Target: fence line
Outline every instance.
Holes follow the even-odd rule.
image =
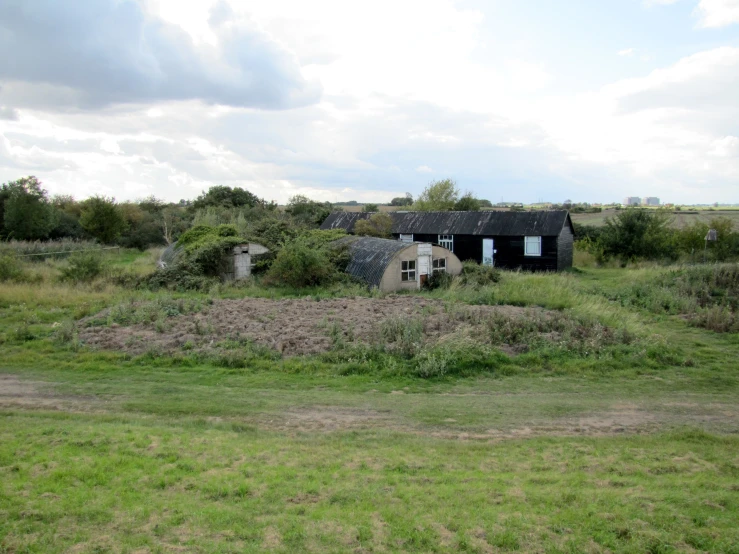
[[[120,254],[120,246],[114,247],[102,247],[99,249],[80,249],[67,251],[53,252],[48,252],[27,254],[17,255],[17,257],[45,256],[48,256],[60,254],[68,254],[78,252],[83,252],[97,250],[109,250],[116,249]]]

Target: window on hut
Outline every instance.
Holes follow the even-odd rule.
[[[432,267],[433,273],[445,272],[446,270],[446,258],[441,258],[437,259],[434,259],[432,263]]]
[[[416,263],[415,259],[410,261],[401,261],[401,281],[416,281]]]
[[[453,252],[453,235],[438,235],[438,244],[443,247]]]
[[[413,234],[400,234],[399,240],[402,242],[411,243],[414,241],[413,236]]]
[[[541,236],[525,236],[525,256],[541,256]]]

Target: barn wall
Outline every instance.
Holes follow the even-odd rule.
[[[562,230],[558,238],[558,253],[557,270],[560,271],[571,268],[573,264],[574,248],[574,236],[569,225],[565,225]]]
[[[496,267],[512,269],[520,268],[531,271],[558,271],[558,236],[542,236],[542,257],[524,256],[524,237],[463,235],[454,235],[454,253],[460,261],[472,260],[478,263],[482,263],[482,247],[483,239],[490,238],[494,240],[494,248],[496,252],[494,258]],[[437,243],[439,235],[414,234],[414,241]]]

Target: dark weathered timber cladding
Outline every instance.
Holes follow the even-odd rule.
[[[564,225],[571,225],[567,211],[563,210],[546,211],[508,212],[494,211],[472,212],[390,212],[389,214],[393,221],[392,234],[429,234],[434,235],[443,234],[489,236],[558,236]],[[321,229],[341,228],[351,233],[357,220],[369,218],[372,214],[364,213],[334,212],[322,224]]]
[[[571,268],[573,264],[574,248],[574,235],[570,226],[565,225],[561,231],[557,243],[558,258],[557,263],[557,270],[560,271]]]
[[[351,256],[351,260],[346,270],[349,274],[366,282],[371,286],[379,286],[386,269],[397,253],[412,245],[394,240],[366,237],[345,237],[335,242],[339,244],[348,242]]]

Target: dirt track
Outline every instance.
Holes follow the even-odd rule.
[[[252,298],[233,300],[218,300],[201,313],[171,317],[165,329],[156,330],[153,325],[83,327],[80,331],[80,339],[85,345],[95,348],[123,351],[136,355],[153,349],[162,352],[175,352],[185,347],[199,350],[217,348],[220,342],[229,339],[235,341],[250,340],[288,356],[314,354],[329,351],[337,334],[344,343],[373,341],[382,322],[394,317],[413,317],[423,321],[425,342],[432,345],[445,337],[471,329],[478,329],[486,317],[495,312],[502,312],[512,317],[531,309],[508,306],[465,306],[461,308],[438,301],[410,296],[392,296],[381,299],[361,297],[329,300],[295,299],[275,300]]]
[[[643,399],[629,402],[604,402],[599,409],[567,417],[546,417],[537,413],[537,397],[522,392],[532,406],[531,412],[522,417],[508,418],[489,426],[459,424],[452,418],[429,426],[411,418],[402,406],[434,402],[427,394],[405,396],[403,390],[384,393],[372,391],[354,399],[348,398],[347,405],[305,404],[299,392],[286,392],[283,406],[265,411],[245,411],[243,415],[227,417],[214,416],[207,419],[215,423],[231,423],[290,434],[307,433],[325,433],[368,430],[380,430],[446,439],[492,441],[541,436],[607,436],[645,433],[693,425],[726,431],[736,429],[739,413],[732,402],[711,402],[654,403]],[[0,373],[0,410],[45,411],[58,411],[70,413],[120,413],[121,405],[129,399],[126,395],[112,396],[106,391],[105,400],[93,395],[58,394],[55,383],[23,379],[16,375]],[[477,402],[496,403],[500,396],[494,392],[473,395]],[[387,397],[402,399],[397,402],[386,402]],[[454,397],[467,395],[440,395]]]

